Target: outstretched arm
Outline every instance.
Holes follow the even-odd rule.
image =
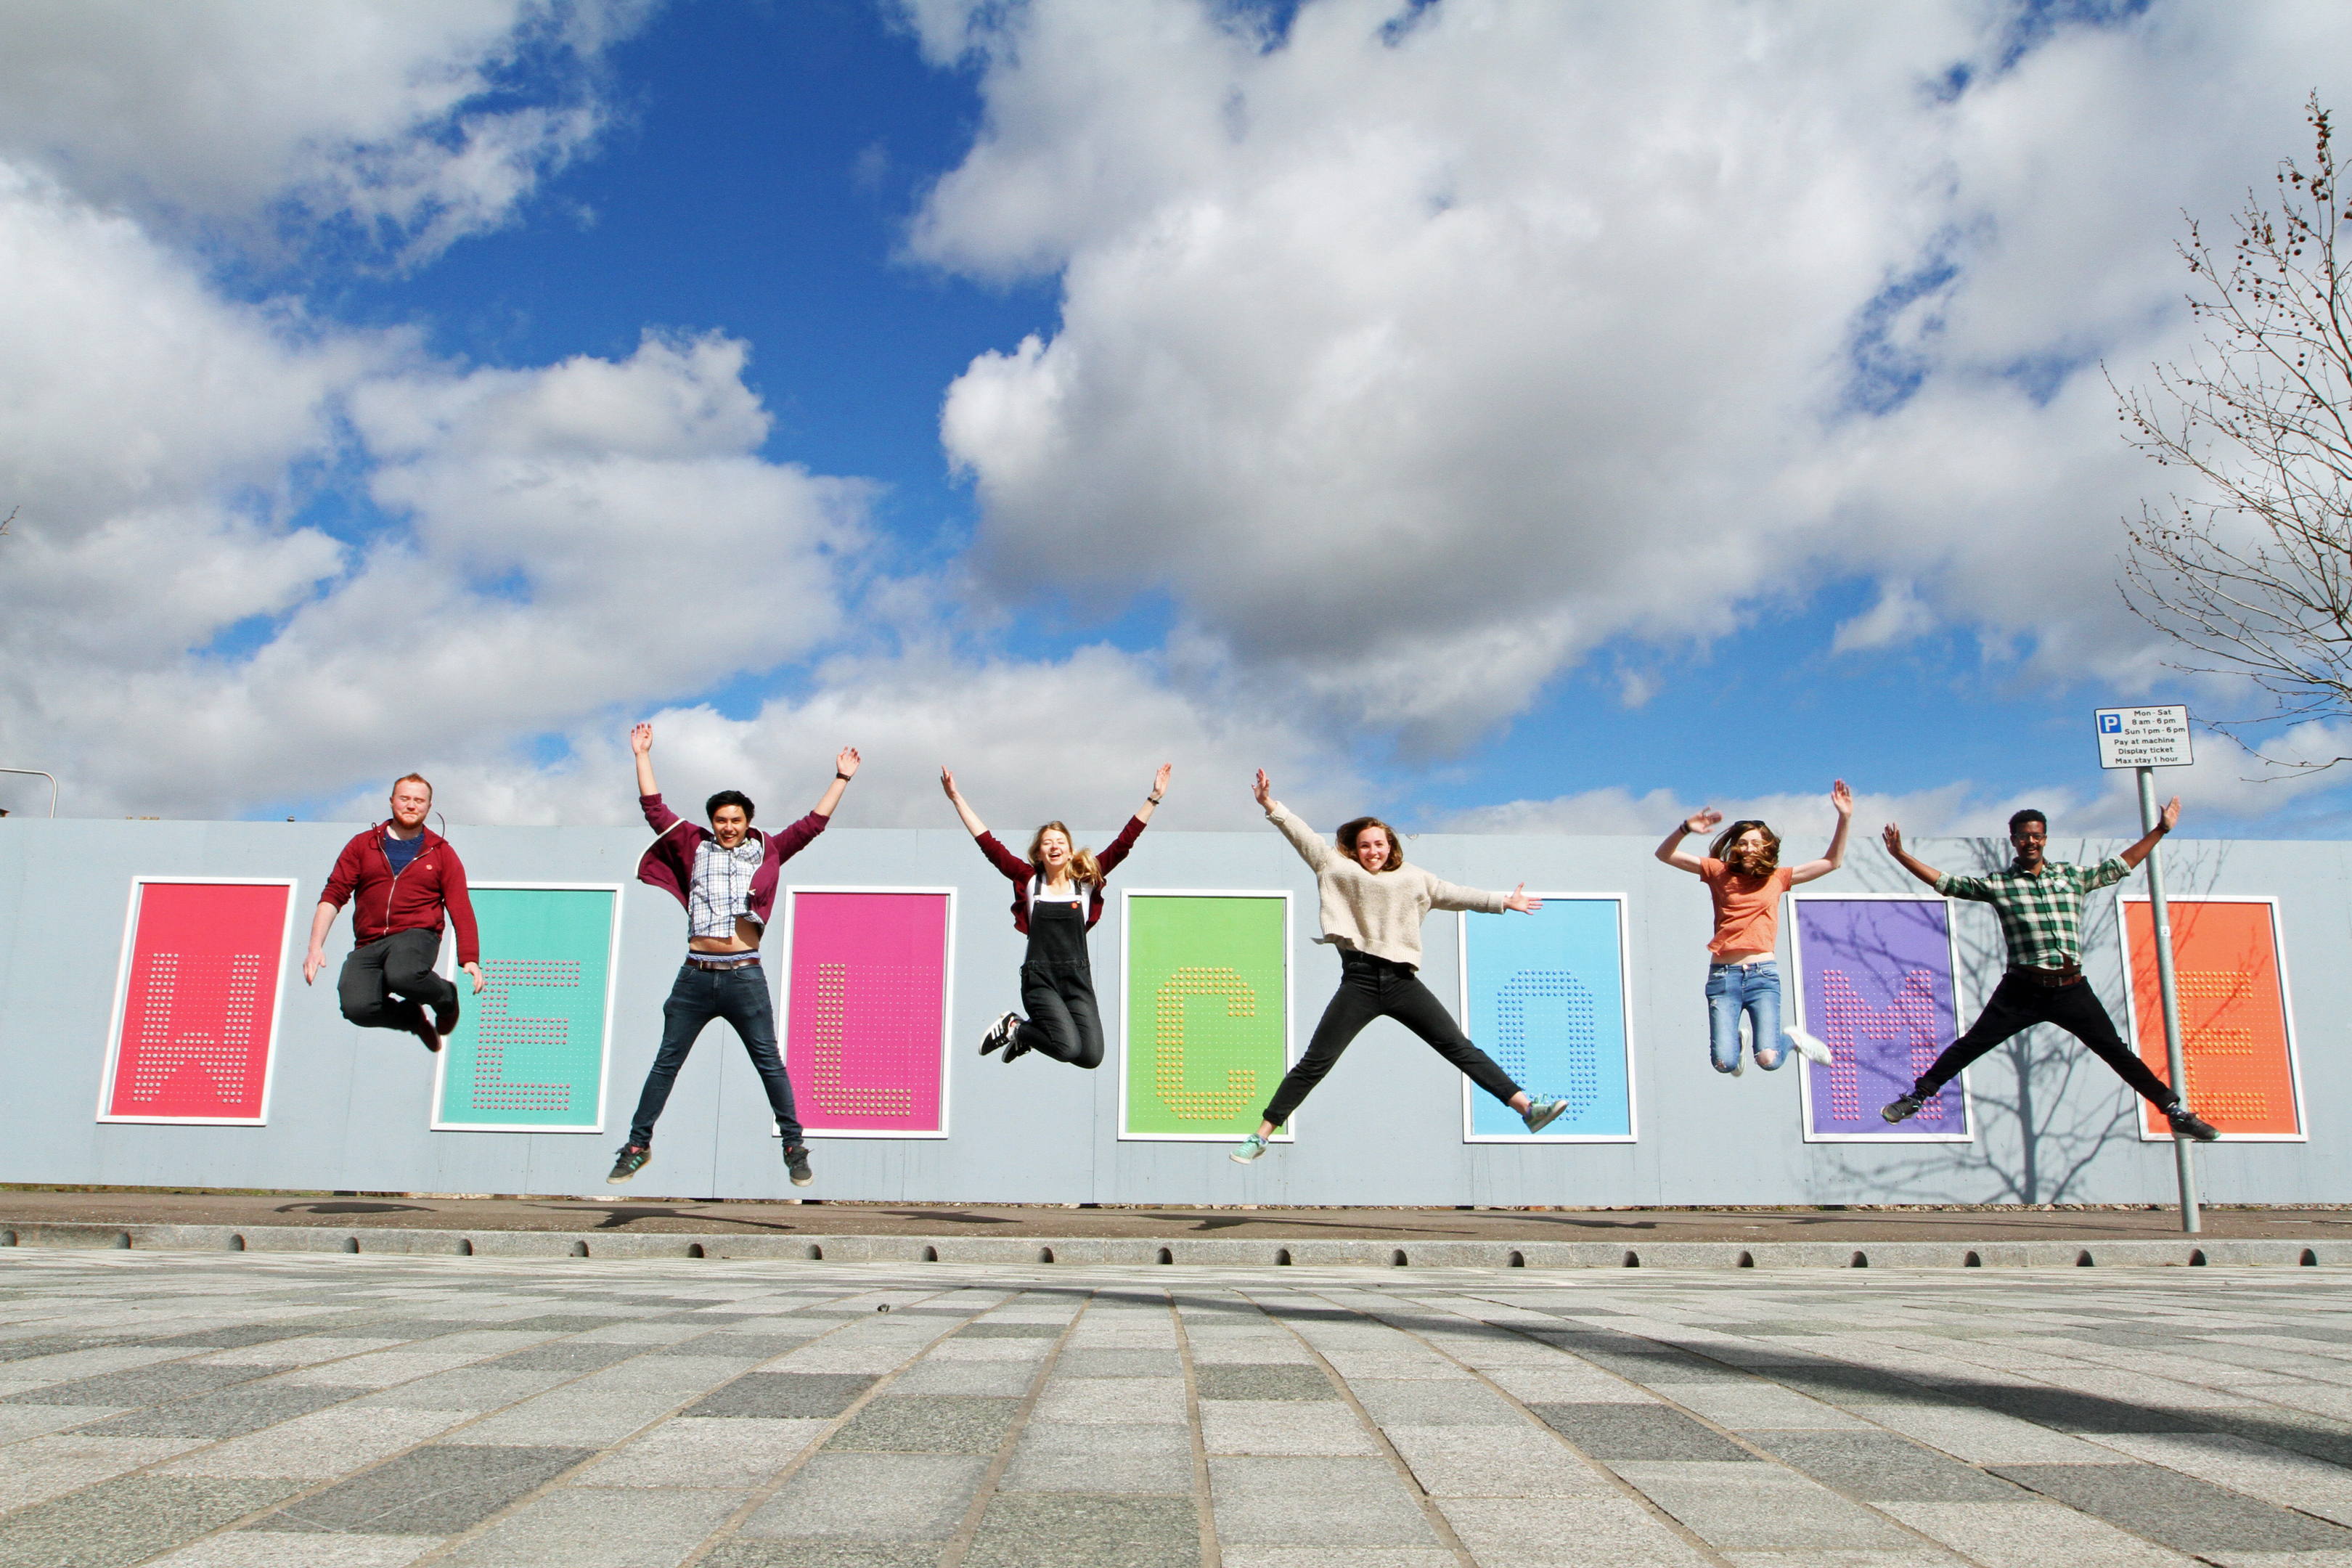
[[[1853,795],[1843,780],[1833,781],[1832,800],[1839,819],[1824,858],[1802,864],[1791,870],[1791,885],[1805,883],[1827,875],[1841,868],[1853,806]]]
[[[985,825],[971,809],[960,793],[950,771],[943,766],[941,770],[940,780],[944,791],[957,811],[967,830],[977,839],[988,832]]]
[[[660,793],[650,761],[649,753],[653,742],[653,728],[649,722],[641,722],[633,727],[630,736],[630,742],[635,757],[638,789],[641,796],[656,795]]]
[[[1172,772],[1172,764],[1163,763],[1157,771],[1151,789],[1145,803],[1133,815],[1137,820],[1148,823],[1156,806],[1162,799],[1168,788]]]
[[[1899,826],[1890,823],[1883,829],[1883,837],[1889,853],[1914,877],[1933,888],[1942,880],[1940,872],[1912,856],[1904,849]]]
[[[2180,815],[2181,802],[2177,795],[2168,804],[2159,815],[2158,824],[2138,841],[2122,852],[2120,858],[2127,868],[2136,868],[2144,861],[2159,841],[2172,830]]]
[[[1721,813],[1708,806],[1676,826],[1666,837],[1655,852],[1655,858],[1669,866],[1696,874],[1704,872],[1700,858],[1684,852],[1678,847],[1684,837],[1704,833],[1724,820]]]
[[[857,770],[861,761],[858,752],[853,747],[845,747],[836,756],[836,773],[833,782],[814,810],[816,815],[829,818],[839,803],[849,781]]]

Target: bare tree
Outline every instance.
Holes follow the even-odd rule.
[[[2188,303],[2204,330],[2204,343],[2189,363],[2153,366],[2153,386],[2116,393],[2129,443],[2161,465],[2182,471],[2183,489],[2125,523],[2131,543],[2119,589],[2130,609],[2187,650],[2177,669],[2245,676],[2273,700],[2269,710],[2219,726],[2237,730],[2308,718],[2352,716],[2352,340],[2338,225],[2352,217],[2339,186],[2328,116],[2315,93],[2305,109],[2315,139],[2313,167],[2281,162],[2273,205],[2250,191],[2227,256],[2216,257],[2195,219],[2179,251],[2195,281]],[[2347,758],[2305,763],[2325,768]]]

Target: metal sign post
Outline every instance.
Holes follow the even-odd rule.
[[[2152,830],[2158,822],[2154,770],[2159,766],[2186,766],[2192,761],[2188,713],[2184,705],[2095,710],[2102,768],[2133,767],[2137,772],[2143,831]],[[2153,942],[2155,945],[2170,1084],[2177,1096],[2185,1094],[2186,1076],[2174,958],[2159,839],[2147,858]],[[2174,1138],[2183,1231],[2193,1235],[2202,1230],[2190,1139],[2176,1131]]]

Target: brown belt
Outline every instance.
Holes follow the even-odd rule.
[[[689,951],[686,962],[690,965],[706,970],[721,971],[758,964],[761,959],[757,952],[728,954],[708,954]]]
[[[2007,971],[2011,975],[2019,976],[2046,988],[2061,988],[2081,982],[2084,974],[2079,965],[2053,968],[2016,965]]]

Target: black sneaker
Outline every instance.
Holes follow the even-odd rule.
[[[1006,1046],[1012,1041],[1022,1020],[1017,1014],[1008,1011],[1001,1016],[988,1030],[980,1047],[980,1054],[985,1057]]]
[[[1890,1123],[1896,1123],[1909,1119],[1916,1114],[1924,1106],[1924,1098],[1915,1093],[1906,1093],[1883,1108],[1881,1113],[1884,1120]]]
[[[624,1147],[619,1152],[607,1180],[609,1184],[622,1184],[633,1178],[649,1161],[650,1152],[646,1146],[631,1144]]]
[[[2200,1142],[2213,1142],[2219,1138],[2218,1129],[2184,1105],[2177,1101],[2163,1110],[2174,1133]]]
[[[789,1178],[793,1185],[803,1187],[813,1184],[814,1175],[809,1162],[809,1151],[805,1145],[786,1145],[782,1151],[783,1158]]]
[[[408,1028],[411,1033],[420,1039],[429,1052],[438,1053],[442,1047],[442,1037],[436,1030],[433,1020],[422,1004],[411,1004],[412,1016]]]

